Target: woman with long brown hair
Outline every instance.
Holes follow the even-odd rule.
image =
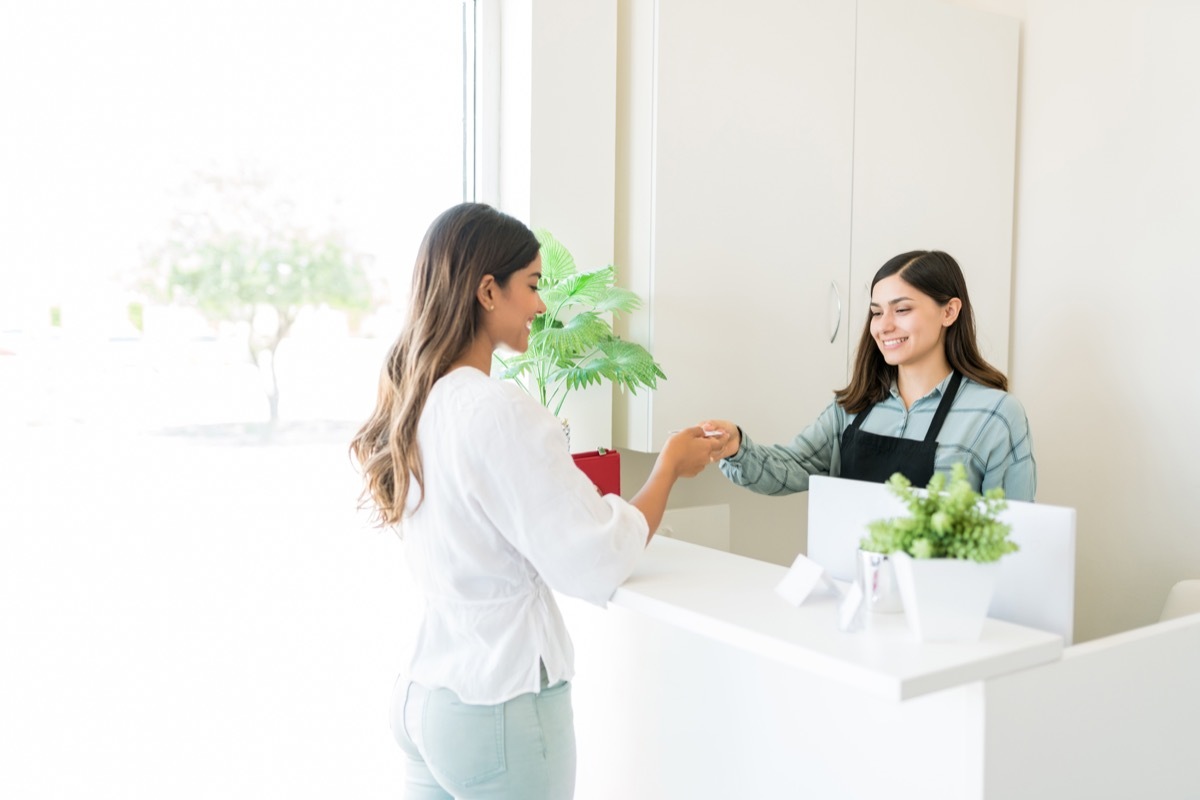
[[[375,412],[354,437],[350,451],[364,472],[364,497],[383,525],[394,526],[404,539],[406,559],[425,602],[418,637],[392,697],[392,729],[406,756],[407,798],[570,798],[575,783],[575,746],[570,691],[574,668],[572,646],[551,589],[603,605],[629,573],[662,519],[670,489],[678,478],[695,475],[714,459],[717,446],[697,425],[668,439],[644,487],[628,502],[613,494],[602,496],[571,460],[560,422],[512,383],[489,377],[493,351],[502,346],[522,353],[528,346],[530,324],[545,308],[537,291],[542,266],[537,239],[524,224],[484,204],[466,203],[451,208],[434,220],[422,243],[415,268],[409,316],[383,367]]]
[[[911,251],[892,258],[879,269],[872,282],[870,308],[857,350],[852,379],[815,421],[788,444],[757,445],[733,421],[709,420],[704,427],[721,431],[721,471],[732,481],[761,494],[780,495],[806,490],[811,474],[881,482],[900,471],[916,486],[925,486],[936,471],[948,473],[954,463],[963,462],[977,492],[1000,486],[1008,499],[1033,501],[1036,490],[1036,469],[1026,415],[1020,403],[1007,391],[1007,377],[983,359],[977,347],[973,311],[962,271],[952,256],[940,251]]]

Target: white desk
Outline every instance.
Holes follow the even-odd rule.
[[[989,619],[978,642],[922,644],[910,633],[903,614],[871,614],[865,631],[847,634],[836,629],[836,602],[832,595],[814,596],[797,609],[773,592],[787,570],[783,567],[670,539],[655,537],[632,577],[615,593],[611,603],[745,651],[776,660],[803,673],[833,680],[891,700],[902,700],[1050,662],[1060,657],[1064,646],[1060,636]]]
[[[855,635],[837,632],[831,598],[792,607],[772,592],[786,568],[656,536],[636,571],[605,609],[560,597],[578,656],[574,693],[579,760],[576,800],[710,800],[808,797],[832,800],[886,797],[892,800],[1057,800],[1061,798],[1200,797],[1191,767],[1200,698],[1193,679],[1200,671],[1200,614],[1062,649],[1058,636],[990,620],[977,644],[921,644],[909,637],[901,615],[874,615],[872,629]]]
[[[872,615],[868,629],[856,634],[839,632],[834,598],[812,598],[798,609],[773,593],[786,568],[671,539],[655,537],[630,580],[618,590],[606,610],[560,597],[578,655],[574,689],[580,755],[577,798],[703,798],[812,796],[824,800],[875,796],[962,799],[980,796],[984,722],[983,681],[1056,661],[1063,651],[1059,636],[996,621],[987,622],[979,643],[917,643],[901,615]],[[930,771],[928,761],[951,752],[963,755]]]

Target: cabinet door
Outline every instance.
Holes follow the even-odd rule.
[[[629,0],[620,7],[617,267],[623,282],[647,299],[647,308],[623,321],[625,335],[648,346],[668,376],[655,392],[616,396],[614,434],[618,446],[645,451],[659,450],[668,432],[711,417],[732,419],[762,442],[788,440],[830,403],[833,390],[845,384],[848,347],[846,316],[850,231],[855,17],[854,4],[838,0],[660,0],[656,2]]]
[[[947,251],[961,264],[975,309],[983,357],[1007,372],[1011,289],[1017,86],[1018,25],[1017,20],[928,0],[859,0],[855,120],[851,327],[859,333],[867,314],[870,281],[880,266],[893,256],[914,249]]]

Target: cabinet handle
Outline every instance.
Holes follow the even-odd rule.
[[[837,304],[837,316],[832,334],[829,342],[833,343],[840,329],[840,324],[842,316],[842,303],[840,297],[840,293],[837,288],[836,281],[831,281],[831,289],[836,300]]]

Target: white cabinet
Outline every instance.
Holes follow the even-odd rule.
[[[790,436],[797,421],[828,402],[831,386],[844,379],[847,348],[843,330],[834,339],[830,312],[849,277],[855,4],[837,0],[727,2],[723,0],[622,2],[619,57],[617,262],[620,280],[648,300],[647,308],[627,318],[626,336],[647,345],[668,375],[655,392],[614,398],[615,444],[649,452],[660,448],[667,432],[711,416],[736,419],[761,437]]]
[[[852,250],[851,329],[857,334],[866,315],[870,280],[887,258],[914,249],[941,249],[953,255],[963,269],[977,317],[979,341],[985,358],[1008,373],[1018,76],[1018,21],[929,0],[859,0],[855,108]]]
[[[1005,368],[1011,243],[1017,39],[1016,22],[934,2],[902,0],[621,0],[619,11],[616,262],[620,281],[647,300],[645,309],[617,322],[620,333],[649,347],[668,375],[656,391],[614,398],[614,444],[639,451],[658,451],[669,431],[712,417],[733,419],[763,442],[787,440],[818,414],[845,380],[865,315],[860,287],[889,256],[914,248],[947,250],[964,262],[974,300],[987,310],[982,322],[989,355]]]

